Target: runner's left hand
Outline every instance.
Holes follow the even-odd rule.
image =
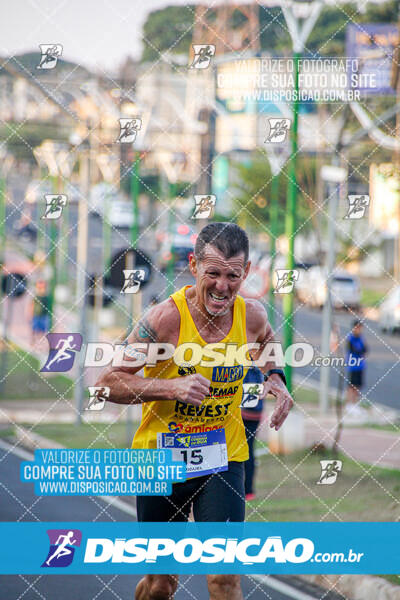
[[[279,375],[273,373],[264,384],[263,399],[269,393],[276,397],[276,403],[270,422],[270,427],[278,431],[282,425],[294,403],[292,398]]]

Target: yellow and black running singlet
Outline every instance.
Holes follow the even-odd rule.
[[[159,362],[155,367],[144,367],[144,377],[165,379],[183,377],[189,372],[198,372],[210,381],[209,393],[199,407],[176,400],[172,401],[163,400],[143,403],[141,423],[134,437],[132,448],[148,449],[157,447],[157,433],[201,433],[224,428],[227,446],[228,460],[241,462],[248,460],[248,448],[240,408],[242,397],[242,383],[248,368],[237,364],[209,367],[197,364],[189,370],[181,367],[171,359]],[[180,313],[180,328],[178,346],[189,342],[198,344],[203,347],[207,345],[200,335],[195,325],[187,304],[185,293],[188,285],[171,295]],[[246,309],[244,300],[241,296],[237,296],[234,303],[233,320],[231,330],[221,342],[235,344],[239,347],[247,343],[246,328]]]

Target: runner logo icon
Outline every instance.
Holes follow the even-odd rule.
[[[120,131],[119,136],[117,140],[118,143],[132,143],[136,140],[137,132],[141,129],[142,125],[142,120],[137,117],[135,118],[120,118],[119,121],[120,127]]]
[[[255,408],[258,404],[260,398],[263,392],[263,388],[264,388],[263,384],[259,383],[243,383],[243,397],[241,405],[241,408]]]
[[[206,69],[210,64],[211,59],[215,54],[216,46],[211,44],[193,44],[194,57],[192,62],[189,67],[191,69]]]
[[[364,217],[366,209],[369,205],[370,199],[368,195],[349,195],[348,200],[349,204],[348,211],[344,217],[344,219],[360,219]]]
[[[49,194],[45,194],[46,206],[45,213],[42,217],[42,219],[58,219],[62,215],[63,209],[67,203],[67,196],[63,194],[59,195]]]
[[[276,272],[277,281],[275,286],[274,293],[292,293],[295,282],[299,279],[299,273],[297,270],[277,269]]]
[[[321,473],[320,478],[317,483],[318,484],[330,485],[335,483],[337,479],[338,474],[342,471],[342,461],[338,460],[320,460],[321,469]]]
[[[52,530],[46,530],[49,537],[50,545],[47,557],[41,566],[44,567],[52,567],[56,568],[69,566],[72,562],[75,552],[75,548],[80,546],[82,538],[82,534],[81,530],[56,529]]]
[[[265,140],[265,142],[272,143],[280,143],[285,141],[290,128],[291,123],[290,119],[284,118],[268,118],[269,126],[269,132],[268,136]]]
[[[39,65],[37,65],[36,69],[53,69],[57,64],[57,60],[62,56],[63,46],[60,44],[39,44],[40,49],[41,53],[41,57]]]
[[[75,352],[80,351],[82,344],[82,336],[78,333],[67,333],[63,334],[57,333],[51,333],[46,336],[48,340],[50,348],[48,357],[44,366],[42,367],[41,372],[65,372],[70,370],[73,365],[75,357]]]
[[[142,281],[145,279],[145,271],[142,269],[123,269],[124,279],[124,283],[120,293],[132,294],[138,292]]]
[[[195,195],[195,209],[191,219],[207,219],[213,216],[214,209],[216,202],[216,195]]]
[[[87,406],[85,410],[98,411],[103,409],[106,401],[110,395],[110,387],[99,387],[89,386],[88,388],[90,397]]]

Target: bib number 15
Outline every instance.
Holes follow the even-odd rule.
[[[199,465],[203,463],[203,458],[201,449],[190,449],[186,450],[180,450],[180,454],[182,455],[183,459],[186,464]]]

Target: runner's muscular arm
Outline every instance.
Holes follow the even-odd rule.
[[[209,380],[198,374],[169,379],[159,378],[145,378],[137,373],[143,368],[143,364],[130,367],[124,366],[109,367],[102,374],[95,386],[110,387],[109,401],[120,404],[138,404],[151,401],[178,400],[199,406],[209,390]],[[176,343],[180,325],[180,319],[179,312],[173,300],[169,299],[151,308],[137,324],[127,339],[128,344],[161,342],[168,343]],[[134,357],[130,358],[126,353],[124,361],[137,361]]]
[[[273,332],[266,313],[265,309],[259,301],[255,300],[246,299],[246,315],[248,339],[254,340],[260,344],[260,349],[256,351],[251,351],[251,355],[254,360],[258,359],[269,342],[274,342]],[[277,430],[281,427],[294,403],[290,394],[281,378],[278,374],[272,374],[264,384],[264,390],[263,397],[270,393],[276,397],[275,407],[270,422],[270,427]],[[273,361],[269,361],[260,366],[260,370],[265,374],[271,369],[277,368],[278,365]]]

